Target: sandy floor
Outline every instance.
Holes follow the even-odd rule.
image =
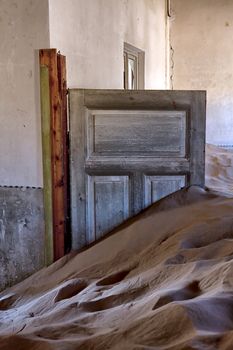
[[[32,349],[36,350],[105,349],[171,349],[175,350],[192,349],[212,350],[216,349],[229,350],[233,349],[233,199],[229,195],[233,187],[233,152],[220,150],[210,145],[207,150],[207,185],[227,194],[220,194],[194,187],[177,192],[154,205],[119,229],[116,233],[89,249],[77,255],[67,256],[18,285],[0,294],[0,349],[9,350]]]
[[[233,150],[228,150],[214,146],[215,145],[208,145],[206,148],[206,186],[207,186],[221,192],[229,193],[232,197],[233,193]]]

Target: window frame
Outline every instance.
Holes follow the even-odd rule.
[[[129,89],[128,86],[128,62],[129,58],[135,60],[136,64],[136,73],[135,86],[133,90],[141,89],[141,90],[145,89],[145,52],[142,50],[133,46],[133,45],[124,42],[124,56],[123,54],[124,60],[124,66],[123,79],[124,89]]]

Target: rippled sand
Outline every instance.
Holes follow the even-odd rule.
[[[216,349],[229,350],[233,349],[233,199],[231,193],[233,178],[233,152],[220,150],[214,146],[207,146],[207,185],[215,190],[225,192],[222,194],[196,187],[181,190],[156,203],[135,218],[127,222],[102,241],[79,254],[71,254],[63,258],[48,268],[44,269],[16,286],[0,294],[0,349],[9,350],[32,349],[36,350],[105,349],[171,349],[175,350],[192,349],[212,350]]]

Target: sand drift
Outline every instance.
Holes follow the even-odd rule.
[[[207,170],[207,184],[216,190],[226,192],[222,194],[196,187],[181,190],[156,203],[139,215],[121,226],[105,239],[79,254],[72,253],[12,288],[0,293],[0,349],[9,350],[33,349],[37,350],[110,349],[168,349],[179,350],[188,349],[229,350],[233,349],[233,198],[229,195],[233,189],[232,165],[233,153],[229,151],[222,151],[211,145],[208,149]]]

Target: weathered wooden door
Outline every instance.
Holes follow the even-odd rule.
[[[187,185],[193,184],[204,185],[204,167],[206,94],[202,91],[136,91],[114,90],[91,90],[71,89],[69,93],[70,114],[71,154],[71,219],[73,248],[79,248],[97,239],[129,217],[134,215],[147,206],[167,195]]]

